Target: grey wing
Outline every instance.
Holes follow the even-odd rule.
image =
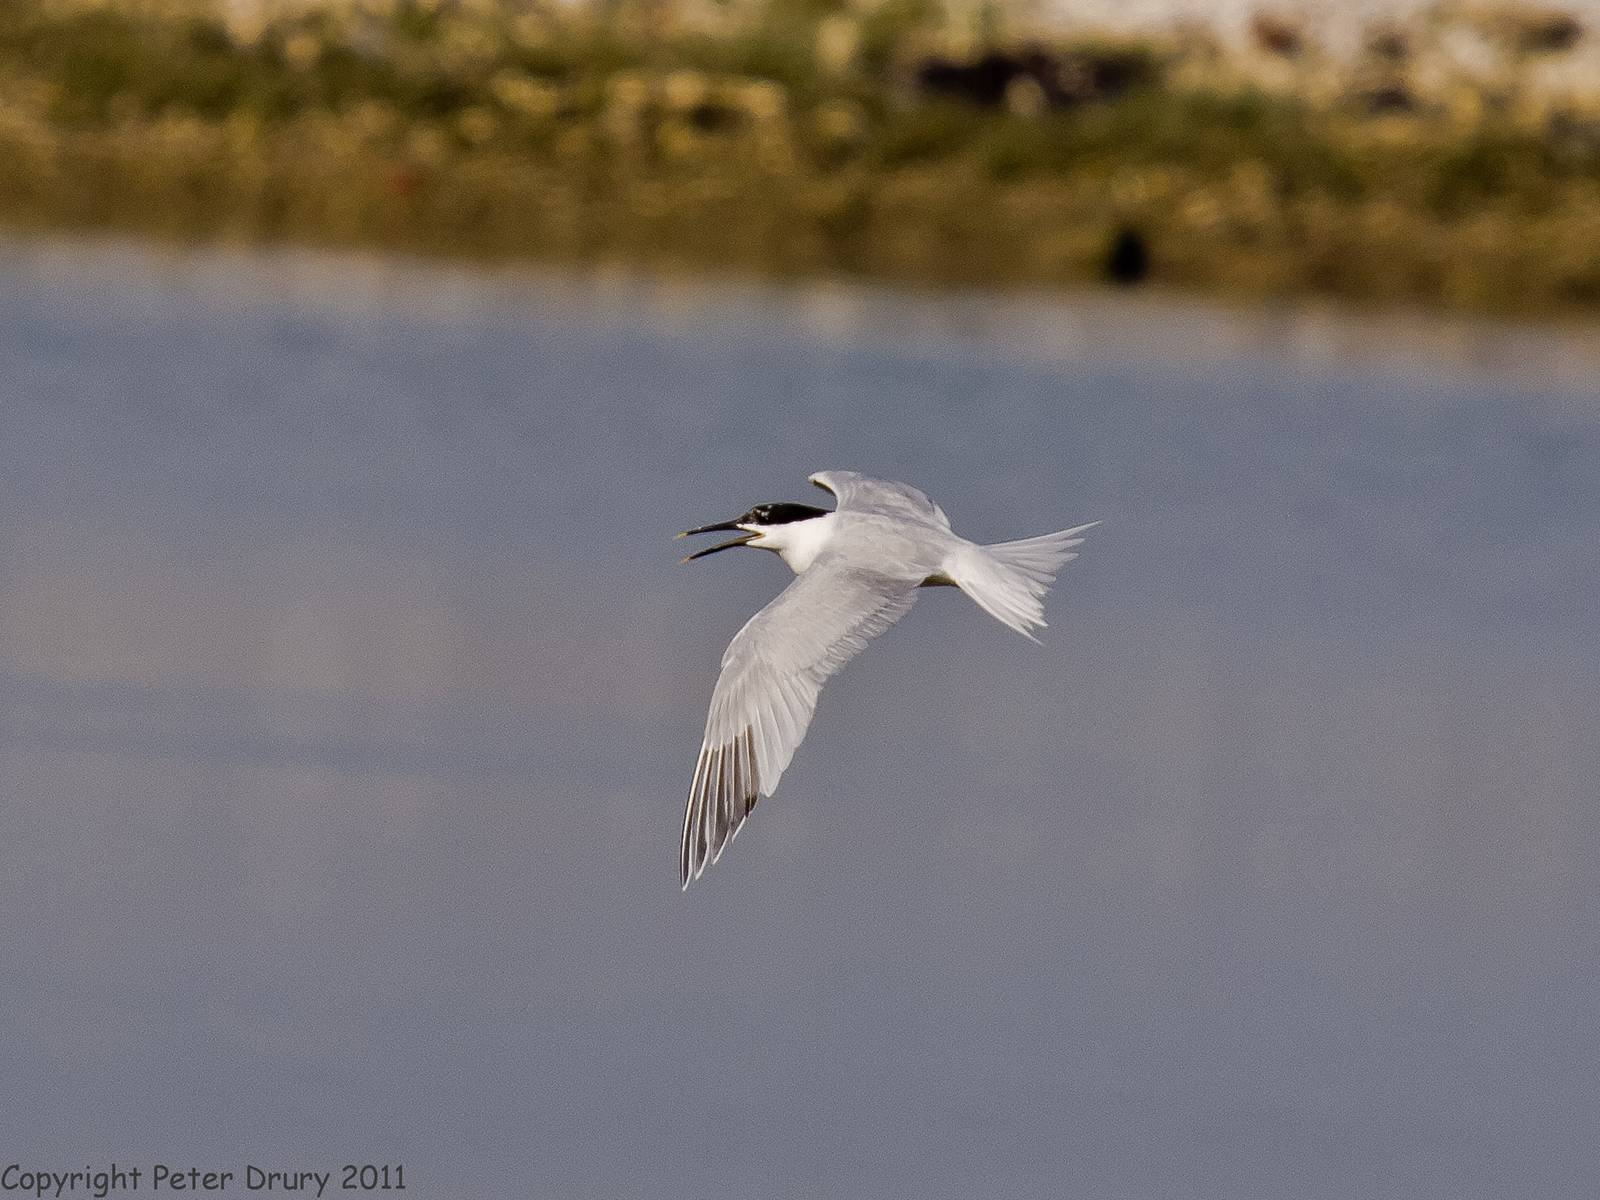
[[[760,795],[771,795],[804,736],[824,682],[911,608],[917,594],[915,584],[855,568],[835,556],[824,555],[743,627],[724,654],[684,816],[680,868],[684,888],[717,858],[753,809]]]
[[[837,496],[837,511],[870,513],[900,517],[910,516],[933,522],[947,530],[951,524],[942,509],[918,489],[906,484],[875,479],[850,471],[823,471],[809,475],[809,482]]]

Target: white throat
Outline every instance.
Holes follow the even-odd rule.
[[[807,570],[834,535],[836,514],[828,513],[821,516],[772,526],[744,525],[740,527],[758,534],[748,545],[775,551],[797,576]]]

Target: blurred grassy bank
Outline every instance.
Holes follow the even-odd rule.
[[[1514,28],[1498,64],[1457,70],[1430,53],[1430,31],[1376,31],[1361,56],[1335,64],[1263,26],[1256,47],[1226,49],[1198,33],[1139,43],[1005,29],[991,10],[963,20],[925,0],[849,5],[809,0],[716,4],[595,0],[567,4],[388,2],[286,8],[201,1],[99,4],[76,0],[0,0],[0,221],[13,227],[108,229],[186,238],[290,241],[462,255],[795,275],[839,271],[919,284],[1071,286],[1107,277],[1257,298],[1312,293],[1366,302],[1520,313],[1600,313],[1600,108],[1578,90],[1524,88],[1523,73],[1577,40],[1542,46]],[[991,95],[979,66],[1020,62],[1024,46],[1044,68],[1013,71]]]

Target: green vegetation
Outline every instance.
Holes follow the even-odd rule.
[[[418,0],[266,9],[252,18],[222,0],[110,5],[74,0],[0,0],[0,220],[13,227],[115,229],[183,238],[281,240],[489,257],[789,274],[843,272],[917,283],[990,286],[1075,284],[1104,277],[1115,246],[1138,240],[1151,283],[1258,297],[1313,293],[1374,302],[1520,312],[1600,312],[1600,109],[1581,96],[1525,92],[1514,74],[1529,53],[1524,29],[1504,75],[1420,86],[1424,54],[1389,42],[1340,74],[1291,50],[1255,63],[1194,38],[1163,43],[1063,42],[1048,51],[1078,83],[1063,100],[1022,79],[992,105],[932,93],[918,75],[934,55],[975,62],[974,38],[1019,48],[1018,31],[955,31],[934,0],[849,6],[832,0],[523,2]]]

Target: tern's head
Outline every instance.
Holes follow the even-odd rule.
[[[828,510],[802,504],[780,502],[758,505],[733,520],[702,526],[680,533],[677,537],[685,537],[703,533],[726,531],[739,531],[741,535],[728,541],[696,552],[687,556],[685,562],[738,546],[778,550],[780,539],[769,539],[767,535],[780,528],[830,515]]]

